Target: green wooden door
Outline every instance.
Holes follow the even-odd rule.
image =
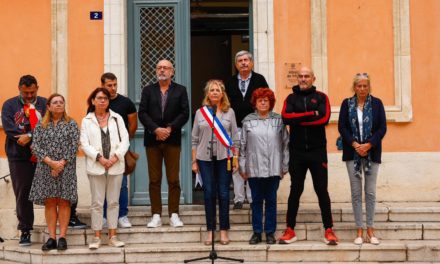
[[[190,69],[190,8],[187,0],[128,0],[127,5],[127,22],[128,38],[127,42],[128,72],[128,96],[139,106],[142,88],[156,81],[155,66],[160,59],[169,59],[175,66],[174,81],[187,87],[189,96],[191,94]],[[146,155],[143,140],[144,129],[139,122],[139,128],[132,143],[132,149],[141,154],[134,174],[130,176],[130,196],[132,205],[145,205],[150,204],[148,189],[148,175]],[[189,121],[183,128],[180,177],[182,191],[181,196],[181,204],[192,202],[191,146],[190,140],[191,126]],[[165,171],[163,168],[162,193],[163,204],[167,204],[168,192]]]

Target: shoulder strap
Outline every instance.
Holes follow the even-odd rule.
[[[121,138],[120,134],[118,121],[116,117],[113,117],[115,120],[117,127],[119,140],[121,143]]]

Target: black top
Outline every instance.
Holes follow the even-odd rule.
[[[116,99],[111,99],[109,104],[109,108],[113,111],[119,114],[123,118],[125,126],[127,126],[126,127],[128,131],[128,115],[135,113],[137,112],[135,105],[129,98],[119,94],[118,93]]]
[[[4,130],[7,136],[6,138],[5,147],[6,153],[9,161],[18,161],[29,160],[32,154],[30,147],[31,143],[25,146],[21,146],[17,143],[17,139],[15,136],[31,132],[30,122],[23,110],[23,105],[20,100],[18,95],[7,100],[3,105],[1,117]],[[45,115],[46,109],[46,99],[37,95],[37,100],[35,104],[36,110],[40,113],[41,117]]]
[[[381,100],[375,97],[371,96],[372,116],[372,137],[365,142],[369,142],[372,144],[372,148],[370,150],[371,158],[372,162],[381,163],[382,145],[381,147],[382,140],[386,133],[387,127],[386,120],[386,116],[383,104]],[[343,161],[354,160],[354,150],[352,146],[354,139],[352,135],[353,133],[350,125],[349,118],[349,114],[348,99],[344,99],[340,109],[339,120],[338,126],[339,132],[343,140],[343,155],[342,157]],[[356,125],[359,126],[358,122]]]
[[[327,161],[326,146],[326,134],[325,127],[329,121],[331,112],[328,97],[324,93],[317,91],[314,86],[306,90],[301,90],[299,86],[295,86],[292,93],[286,98],[282,111],[283,120],[285,125],[290,125],[290,139],[289,148],[291,151],[291,156],[295,159]]]
[[[263,75],[256,73],[252,71],[252,74],[249,85],[244,98],[239,88],[238,74],[235,74],[230,80],[225,83],[225,89],[232,107],[234,111],[236,116],[237,126],[242,128],[242,120],[249,114],[254,112],[254,109],[251,104],[251,99],[253,91],[259,88],[265,88],[269,87]]]
[[[176,83],[171,82],[168,93],[164,112],[162,116],[161,97],[161,93],[159,83],[155,83],[145,87],[142,91],[141,100],[138,113],[139,119],[145,128],[144,141],[144,146],[153,146],[162,143],[176,145],[181,145],[181,129],[188,120],[189,118],[189,105],[187,92],[185,87]],[[171,125],[171,135],[164,141],[157,141],[154,131],[160,127],[165,128]]]

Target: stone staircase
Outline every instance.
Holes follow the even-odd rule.
[[[266,245],[264,242],[258,245],[249,245],[247,241],[252,233],[251,214],[248,206],[238,211],[230,211],[231,226],[230,235],[231,243],[227,245],[216,244],[217,253],[221,256],[244,259],[246,263],[286,263],[301,262],[324,263],[388,263],[393,262],[440,263],[440,203],[378,203],[376,213],[376,234],[383,242],[377,246],[366,244],[359,246],[352,244],[356,230],[350,203],[332,203],[333,218],[335,223],[334,229],[340,240],[339,246],[327,246],[322,242],[323,234],[320,212],[317,204],[301,204],[296,231],[299,241],[289,245]],[[206,232],[204,210],[202,205],[181,206],[180,216],[185,224],[183,228],[173,228],[168,226],[168,215],[163,215],[163,227],[151,229],[146,227],[147,220],[151,215],[149,207],[131,207],[129,217],[134,227],[118,230],[118,237],[127,244],[125,248],[114,248],[106,245],[106,235],[103,236],[104,246],[95,251],[88,250],[87,243],[94,237],[91,229],[69,230],[68,237],[69,250],[63,252],[51,251],[44,254],[41,250],[41,245],[48,237],[47,229],[43,226],[36,227],[32,237],[34,244],[30,247],[19,247],[17,240],[10,240],[0,244],[0,262],[13,263],[182,263],[186,259],[208,256],[212,247],[203,245]],[[280,204],[278,210],[278,237],[285,227],[286,205]],[[90,214],[87,209],[78,209],[80,218],[90,224]],[[194,263],[209,263],[212,261],[208,260]],[[234,263],[217,260],[218,263]]]

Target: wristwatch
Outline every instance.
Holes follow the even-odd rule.
[[[29,138],[32,138],[32,134],[33,133],[29,132],[27,134]]]

